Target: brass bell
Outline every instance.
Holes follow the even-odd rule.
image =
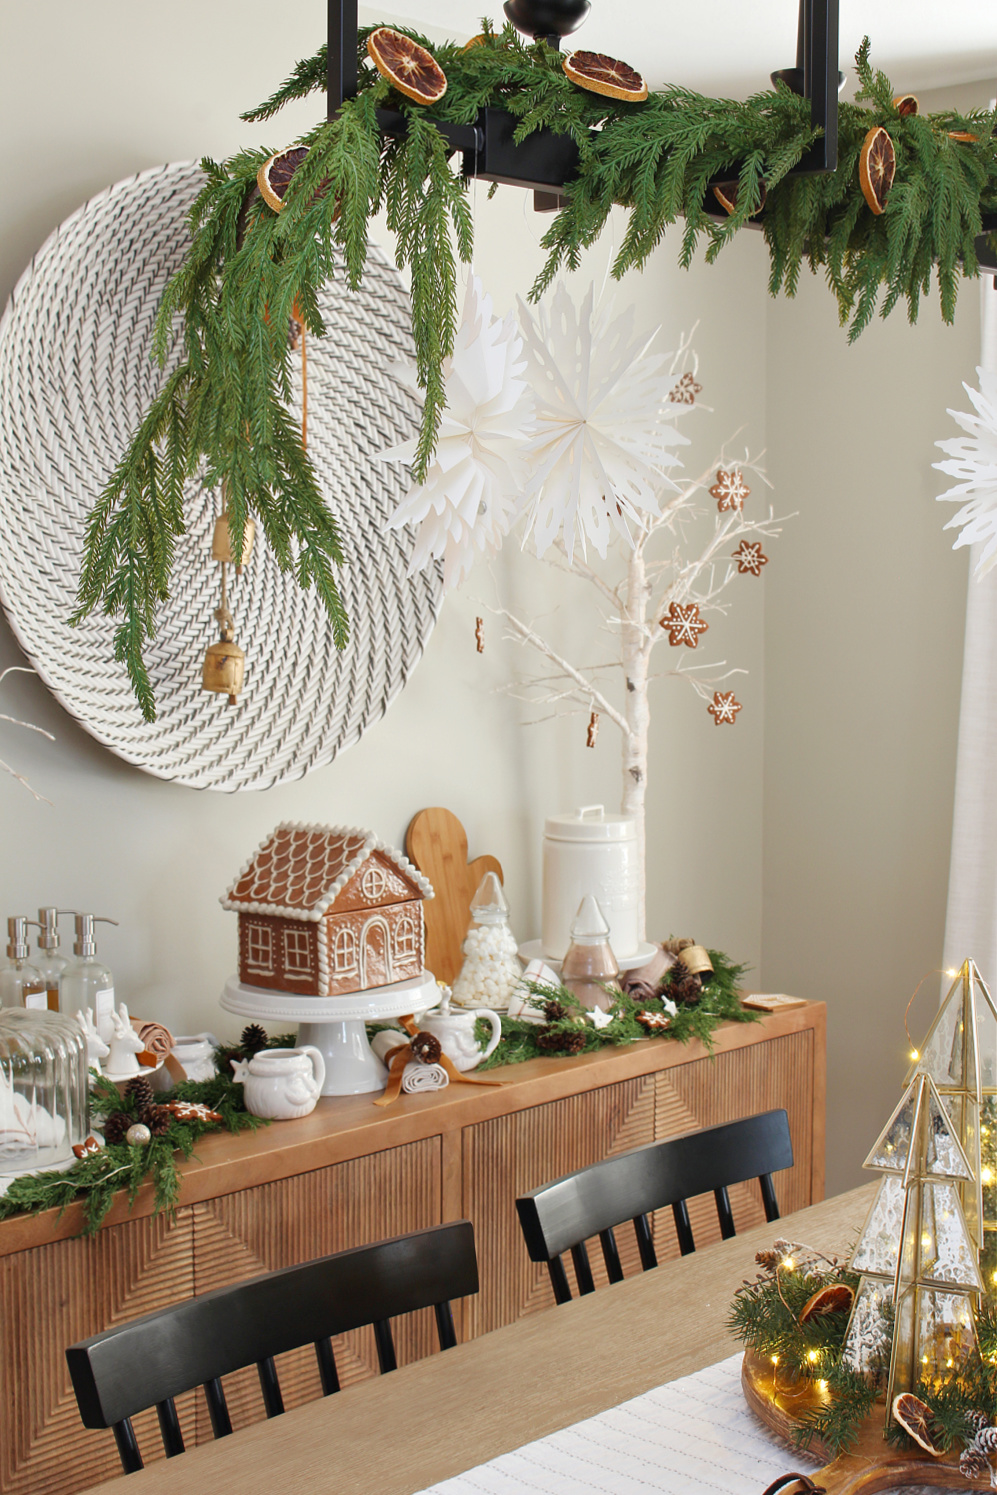
[[[705,985],[715,972],[708,953],[705,948],[700,945],[692,944],[679,951],[677,959],[690,974],[699,975]]]
[[[233,617],[225,605],[215,610],[215,616],[219,623],[220,639],[208,647],[203,664],[202,689],[228,694],[228,705],[235,705],[243,684],[245,668],[245,653],[233,640]]]
[[[235,559],[227,509],[224,509],[215,521],[211,551],[213,560],[224,563],[233,563]],[[243,568],[248,562],[251,556],[255,535],[255,521],[247,515],[244,528],[242,558],[236,566],[236,574],[241,576]]]

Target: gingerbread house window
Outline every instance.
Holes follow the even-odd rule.
[[[358,944],[356,934],[353,929],[346,927],[336,931],[333,949],[333,957],[334,971],[337,976],[349,976],[356,972],[358,964]]]
[[[394,956],[397,961],[401,961],[414,958],[417,954],[418,942],[416,921],[411,915],[403,913],[398,918],[395,924],[394,935]]]
[[[292,929],[285,929],[283,934],[284,942],[284,963],[285,971],[288,976],[301,978],[310,977],[313,973],[313,965],[309,935],[307,931]]]
[[[360,883],[360,890],[364,898],[372,902],[382,897],[388,886],[388,878],[384,870],[374,863],[364,871]]]
[[[249,922],[247,926],[246,937],[246,970],[256,974],[273,975],[274,969],[273,930],[268,926]]]

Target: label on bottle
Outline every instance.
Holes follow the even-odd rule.
[[[39,991],[25,991],[24,996],[24,1005],[26,1009],[33,1010],[47,1010],[48,1006],[48,993],[44,990]]]
[[[47,987],[47,1010],[58,1013],[60,1011],[59,996],[59,985]]]
[[[104,1042],[109,1042],[113,1035],[113,1016],[115,1009],[115,996],[113,986],[98,991],[95,995],[95,1004],[94,1023],[99,1035]]]

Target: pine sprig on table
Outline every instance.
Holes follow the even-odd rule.
[[[355,288],[362,280],[370,219],[384,206],[396,241],[396,264],[410,270],[413,334],[425,404],[412,476],[421,482],[433,455],[444,401],[443,363],[452,349],[457,313],[456,258],[470,262],[473,231],[464,182],[449,164],[445,140],[432,121],[469,124],[487,104],[514,114],[519,142],[540,130],[571,136],[579,148],[579,169],[542,241],[548,257],[529,295],[535,299],[598,238],[615,203],[629,211],[628,225],[612,270],[615,278],[644,265],[670,225],[684,219],[679,263],[688,266],[702,243],[711,262],[766,201],[761,221],[770,256],[769,291],[795,295],[803,265],[825,275],[851,339],[903,300],[913,322],[936,273],[943,318],[952,321],[960,277],[975,275],[982,213],[997,211],[997,150],[992,113],[899,116],[890,81],[870,68],[868,41],[857,54],[862,103],[839,107],[839,165],[834,173],[788,176],[815,139],[806,102],[781,85],[742,101],[713,99],[676,87],[636,104],[613,101],[574,86],[563,72],[560,52],[484,22],[482,43],[465,50],[453,42],[429,47],[447,74],[448,90],[430,114],[395,92],[366,57],[367,27],[358,34],[358,94],[303,138],[310,152],[293,178],[279,216],[253,195],[256,171],[271,152],[244,152],[222,165],[203,161],[206,184],[191,212],[191,251],[165,293],[157,324],[156,355],[176,365],[98,501],[87,529],[76,623],[98,608],[119,619],[114,642],[147,720],[156,712],[143,652],[155,632],[157,605],[167,597],[175,544],[184,531],[183,484],[198,474],[210,485],[224,484],[236,547],[248,515],[255,515],[279,563],[303,587],[316,586],[341,648],[349,631],[332,568],[342,561],[338,533],[289,413],[290,373],[285,328],[296,302],[309,332],[321,336],[318,290],[338,272]],[[884,213],[874,216],[860,191],[858,163],[866,133],[880,124],[889,129],[898,166]],[[297,65],[275,94],[243,117],[260,121],[325,85],[325,47]],[[737,207],[729,217],[713,216],[712,179],[738,179]],[[382,139],[375,111],[383,107],[402,112],[408,131],[401,139]],[[424,47],[427,38],[401,27]]]

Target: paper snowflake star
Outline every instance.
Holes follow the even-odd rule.
[[[735,724],[736,713],[742,709],[741,703],[737,702],[733,692],[718,692],[714,693],[713,700],[707,709],[714,719],[715,724],[719,725],[724,723]]]
[[[735,467],[729,471],[718,469],[716,482],[708,491],[716,499],[719,513],[729,510],[742,510],[744,501],[750,494],[751,490],[745,483],[740,470]]]
[[[686,372],[668,394],[669,402],[673,404],[690,405],[694,404],[697,395],[702,392],[703,386],[697,382],[691,372]]]
[[[753,542],[742,540],[731,558],[737,562],[739,574],[752,574],[757,577],[761,575],[761,568],[768,563],[769,558],[762,552],[762,542]]]
[[[961,481],[938,496],[938,500],[955,502],[968,500],[945,525],[945,529],[962,528],[953,548],[979,543],[984,546],[975,572],[981,577],[997,563],[997,374],[978,368],[980,391],[963,385],[977,413],[973,415],[949,410],[949,414],[969,437],[935,443],[954,460],[933,464],[939,470]]]
[[[538,556],[543,556],[561,532],[569,562],[576,542],[592,544],[603,558],[614,530],[629,542],[629,523],[658,512],[657,491],[674,488],[665,472],[679,461],[669,449],[686,441],[668,421],[668,402],[660,387],[668,359],[648,352],[651,339],[634,333],[634,308],[613,320],[595,312],[592,287],[577,310],[564,286],[559,284],[550,305],[531,310],[520,300],[520,321],[528,361],[526,371],[536,399],[536,432],[523,443],[522,453],[533,469],[527,494],[529,522]]]
[[[669,644],[675,647],[685,645],[695,649],[698,645],[699,635],[708,630],[709,624],[701,618],[698,604],[694,603],[684,604],[671,602],[667,613],[660,621],[660,625],[669,635]]]
[[[411,566],[413,573],[436,559],[444,559],[444,590],[460,585],[478,552],[498,549],[518,514],[527,473],[520,450],[523,438],[533,431],[533,396],[523,375],[523,343],[511,314],[503,320],[493,315],[491,298],[483,292],[479,279],[472,276],[468,284],[462,321],[456,335],[453,355],[444,365],[447,405],[443,414],[435,457],[423,484],[411,487],[389,522],[389,527],[418,526]],[[410,461],[416,449],[414,440],[378,454],[381,459]],[[397,370],[400,379],[417,389],[414,367]]]

